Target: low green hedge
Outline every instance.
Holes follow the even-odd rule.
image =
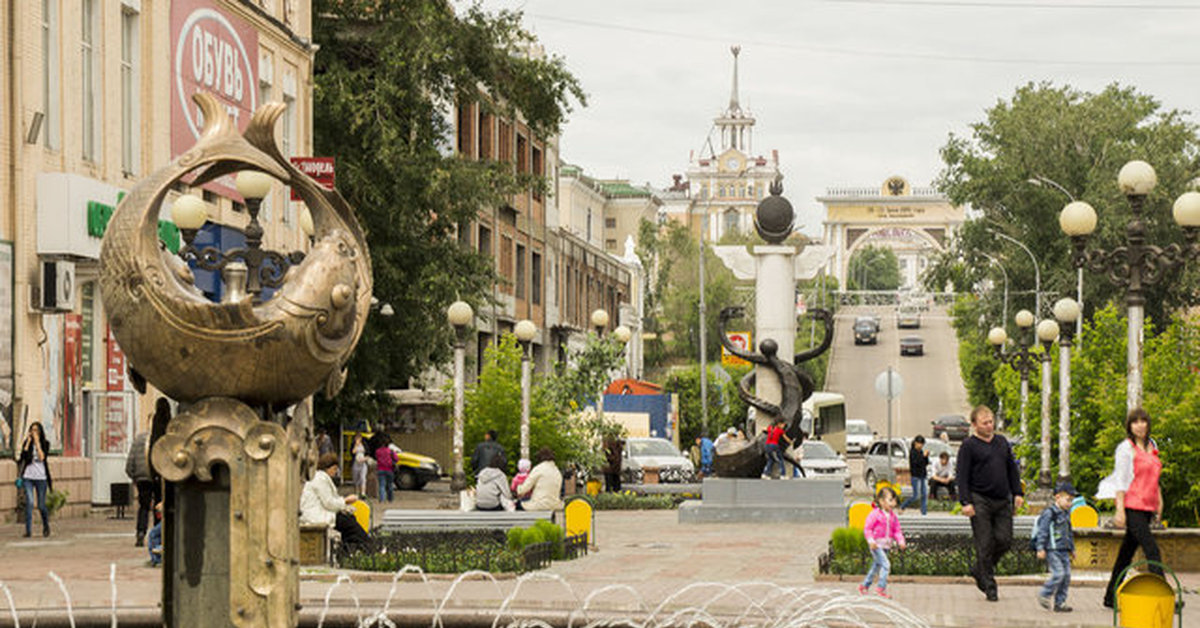
[[[555,560],[562,560],[564,553],[563,541],[564,535],[562,528],[546,520],[540,520],[527,528],[510,528],[507,532],[506,549],[521,553],[527,546],[539,543],[551,543],[551,557]]]
[[[647,495],[635,493],[631,491],[623,491],[619,493],[601,493],[590,498],[595,510],[638,510],[661,509],[673,509],[678,507],[679,503],[687,499],[694,499],[698,497],[694,495],[659,494]]]

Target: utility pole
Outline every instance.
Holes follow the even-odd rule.
[[[701,418],[703,431],[707,431],[708,425],[707,382],[706,331],[706,303],[705,280],[705,248],[704,244],[705,234],[708,224],[708,208],[706,205],[699,241],[699,305],[698,309],[699,319],[700,369]],[[711,201],[707,204],[711,206]]]

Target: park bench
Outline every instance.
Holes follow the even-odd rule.
[[[554,521],[553,512],[547,511],[473,511],[451,510],[417,510],[391,509],[386,511],[378,529],[384,532],[396,532],[418,530],[507,529],[515,527],[528,527],[540,520]]]
[[[969,518],[959,515],[950,516],[942,515],[936,515],[904,514],[899,516],[900,525],[906,536],[912,536],[932,534],[955,534],[972,535],[971,526]],[[1028,538],[1032,536],[1037,517],[1030,515],[1014,516],[1013,529],[1014,537]]]

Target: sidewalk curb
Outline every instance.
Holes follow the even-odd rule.
[[[968,576],[931,576],[909,575],[889,575],[887,580],[891,583],[907,583],[933,585],[938,584],[965,584],[974,585],[974,580]],[[1034,574],[1025,576],[1000,576],[995,578],[998,585],[1013,586],[1042,586],[1046,576]],[[814,574],[814,582],[833,582],[860,583],[866,574]],[[1092,579],[1072,579],[1071,588],[1104,588],[1108,582]]]
[[[462,577],[462,573],[439,573],[425,574],[410,572],[396,579],[396,572],[385,572],[333,569],[325,571],[314,571],[302,570],[300,576],[300,582],[335,583],[343,576],[348,577],[353,583],[390,583],[395,579],[399,582],[421,582],[425,581],[444,582],[452,582]],[[505,581],[514,580],[521,575],[513,572],[491,573],[487,576],[479,575],[462,578],[463,582],[486,581]]]

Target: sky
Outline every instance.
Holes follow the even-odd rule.
[[[983,120],[986,110],[1028,82],[1050,82],[1094,93],[1115,81],[1155,97],[1168,109],[1200,111],[1200,0],[741,0],[483,0],[484,8],[523,11],[525,27],[536,35],[548,54],[561,56],[588,94],[588,105],[573,111],[560,139],[561,158],[597,178],[620,178],[661,188],[687,169],[690,152],[701,152],[716,117],[729,103],[732,71],[731,45],[740,45],[739,102],[756,117],[753,152],[766,156],[778,150],[787,197],[796,209],[799,229],[820,236],[824,212],[815,198],[834,186],[879,186],[891,175],[903,176],[914,186],[930,185],[942,169],[939,151],[951,134],[969,137],[971,124]]]

